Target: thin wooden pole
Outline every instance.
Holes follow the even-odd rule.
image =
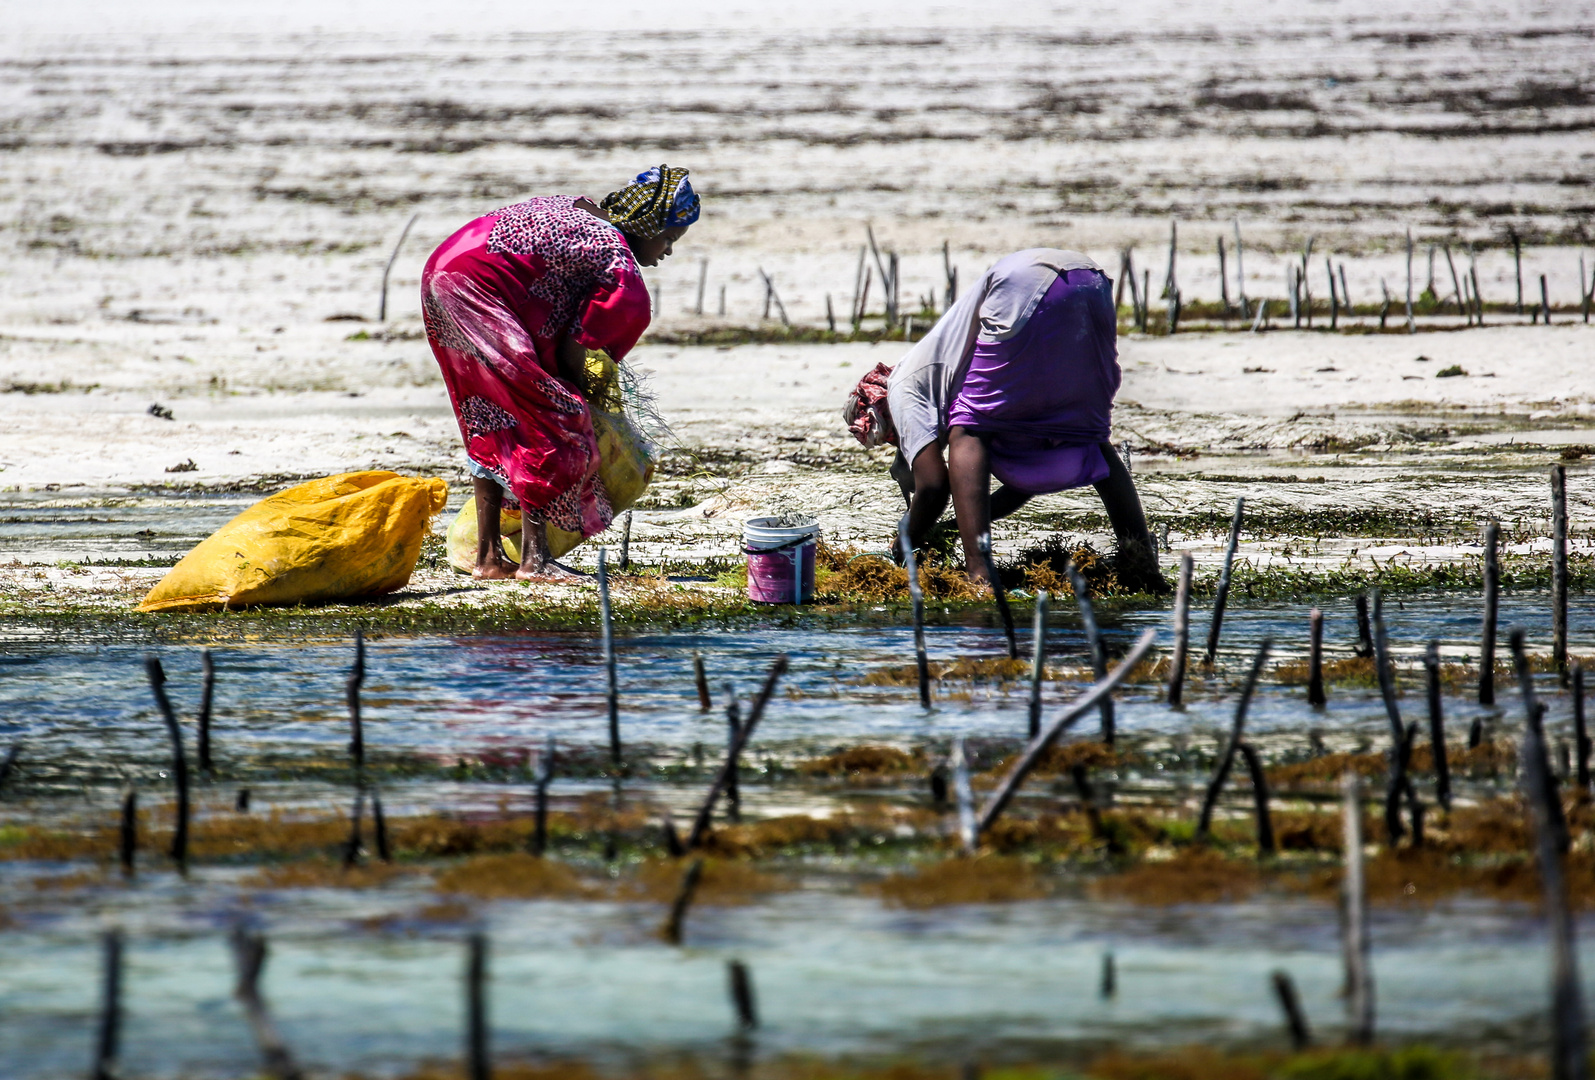
[[[1407,332],[1411,334],[1415,333],[1415,325],[1413,301],[1413,275],[1412,271],[1413,249],[1413,240],[1411,230],[1409,227],[1406,234],[1406,295],[1405,308],[1407,327]]]
[[[1539,278],[1541,301],[1542,322],[1546,326],[1551,326],[1551,309],[1549,303],[1548,296],[1547,277],[1543,273]]]
[[[389,278],[391,271],[409,231],[419,216],[418,211],[406,222],[385,266],[382,277],[379,304],[379,323],[385,322],[386,314],[386,304]]]
[[[1571,670],[1573,720],[1574,718],[1577,768],[1576,777],[1579,793],[1589,794],[1591,784],[1590,767],[1591,741],[1587,734],[1584,695],[1584,675],[1581,664],[1575,660]]]
[[[729,783],[737,767],[738,758],[750,739],[774,691],[775,685],[787,669],[789,661],[786,653],[777,656],[757,696],[752,703],[747,720],[742,724],[736,742],[731,746],[721,770],[712,784],[695,820],[686,844],[688,850],[694,850],[700,845],[709,828],[714,808]]]
[[[911,601],[919,693],[922,707],[929,709],[931,705],[927,651],[925,641],[923,613],[923,594],[918,574],[914,551],[909,535],[908,516],[906,511],[899,523],[899,538],[908,579],[908,585]]]
[[[262,935],[248,931],[241,925],[234,929],[231,941],[237,976],[234,994],[244,1008],[261,1055],[265,1074],[276,1080],[300,1080],[303,1075],[280,1033],[260,992],[259,981],[267,956],[267,945]]]
[[[346,697],[350,721],[351,739],[349,745],[349,750],[357,775],[364,767],[364,751],[361,689],[365,675],[365,653],[363,630],[357,628],[355,636],[355,658],[346,685]]]
[[[963,737],[955,737],[952,742],[949,764],[952,776],[958,819],[960,847],[965,855],[973,855],[977,847],[979,832],[975,815],[973,793],[965,743]]]
[[[1028,744],[1018,759],[1001,781],[978,815],[976,829],[977,836],[989,829],[1005,808],[1022,782],[1049,747],[1082,716],[1096,708],[1099,701],[1113,690],[1147,655],[1156,637],[1156,631],[1148,629],[1111,673],[1069,704],[1061,715]]]
[[[1095,678],[1100,681],[1106,676],[1106,655],[1090,599],[1088,585],[1071,559],[1065,567],[1076,597],[1091,659]],[[1111,695],[1104,695],[1100,706],[1101,728],[1101,741],[1111,747],[1116,742],[1116,724],[1114,707]]]
[[[755,995],[750,970],[742,960],[732,959],[727,963],[728,989],[736,1016],[739,1029],[745,1032],[758,1028],[758,1019]]]
[[[1374,654],[1374,648],[1367,594],[1360,594],[1356,597],[1355,605],[1358,633],[1358,640],[1354,650],[1355,655],[1361,658],[1371,658]]]
[[[1540,874],[1552,944],[1552,1076],[1557,1080],[1583,1080],[1588,1074],[1585,1022],[1578,975],[1575,936],[1562,859],[1566,848],[1566,825],[1555,783],[1551,775],[1545,749],[1541,709],[1533,698],[1532,682],[1522,647],[1522,630],[1512,630],[1511,641],[1524,691],[1527,719],[1522,756],[1522,778],[1533,821]]]
[[[1342,886],[1342,948],[1345,973],[1345,993],[1351,1042],[1366,1046],[1372,1042],[1375,1022],[1374,986],[1369,960],[1370,948],[1367,919],[1367,903],[1361,818],[1360,777],[1349,769],[1342,776],[1343,849],[1344,871]]]
[[[982,532],[977,539],[978,549],[986,565],[996,606],[1004,628],[1009,655],[1009,659],[1018,659],[1018,652],[1014,621],[1006,594],[992,550],[990,532]]]
[[[1277,850],[1271,820],[1267,782],[1260,756],[1254,747],[1244,741],[1237,746],[1245,761],[1253,787],[1259,857],[1272,856]]]
[[[1404,827],[1400,819],[1399,798],[1404,791],[1406,755],[1402,752],[1407,731],[1401,717],[1394,684],[1394,673],[1388,653],[1388,640],[1382,613],[1382,596],[1376,588],[1372,596],[1376,676],[1392,734],[1392,743],[1389,755],[1389,770],[1386,797],[1386,824],[1389,844],[1393,849],[1404,834]]]
[[[1289,974],[1282,970],[1275,970],[1271,976],[1271,984],[1286,1020],[1287,1030],[1290,1036],[1293,1050],[1300,1052],[1309,1048],[1312,1043],[1311,1033],[1293,980]]]
[[[171,856],[176,863],[180,874],[186,876],[188,868],[188,842],[191,811],[190,806],[189,777],[187,763],[183,748],[181,731],[164,687],[165,677],[160,660],[151,653],[145,659],[146,672],[158,709],[162,716],[172,748],[172,770],[177,802],[177,810],[171,849]]]
[[[709,689],[704,662],[700,653],[694,651],[693,660],[695,685],[699,702],[700,712],[709,712],[712,707],[712,702]]]
[[[202,683],[200,705],[197,718],[197,738],[196,751],[198,768],[209,775],[213,770],[211,740],[212,705],[215,679],[215,672],[211,649],[203,648],[201,654]]]
[[[467,1074],[470,1080],[490,1080],[491,1071],[486,980],[487,974],[487,944],[484,934],[477,932],[470,935],[467,944],[467,960],[465,977],[467,1004],[466,1042]]]
[[[1221,300],[1225,320],[1229,317],[1231,307],[1228,286],[1227,262],[1224,238],[1221,233],[1217,238],[1217,248],[1221,293]]]
[[[633,520],[633,512],[629,510],[625,512],[620,547],[620,557],[618,567],[619,571],[624,573],[630,569],[629,546],[631,536]]]
[[[1526,782],[1528,766],[1534,755],[1529,752],[1532,743],[1538,743],[1538,757],[1548,773],[1549,768],[1546,758],[1546,741],[1543,729],[1544,705],[1537,700],[1533,682],[1533,674],[1526,650],[1525,633],[1522,627],[1513,627],[1509,633],[1509,647],[1513,657],[1516,676],[1526,717],[1526,733],[1520,759],[1523,763],[1519,778]],[[1570,848],[1569,832],[1559,798],[1554,795],[1546,807],[1556,839],[1556,849],[1565,854]]]
[[[119,860],[124,878],[132,878],[136,871],[137,833],[137,790],[130,784],[124,788],[119,831]]]
[[[1480,671],[1478,693],[1478,701],[1481,706],[1495,705],[1495,661],[1499,596],[1499,564],[1498,555],[1499,525],[1492,521],[1486,524],[1484,532],[1484,557],[1483,588],[1484,610],[1481,633]]]
[[[1325,255],[1326,272],[1328,279],[1331,303],[1331,324],[1330,328],[1332,331],[1338,329],[1338,322],[1340,306],[1339,298],[1336,286],[1336,280],[1332,260]]]
[[[123,939],[121,931],[113,929],[105,933],[102,940],[102,992],[96,1051],[93,1072],[93,1080],[118,1080],[120,1072],[118,1065],[122,1016],[122,995]]]
[[[1177,709],[1183,708],[1183,688],[1186,672],[1190,630],[1189,610],[1193,570],[1193,558],[1189,552],[1182,553],[1174,607],[1174,630],[1175,638],[1167,694],[1169,707]]]
[[[1521,257],[1521,241],[1514,228],[1510,233],[1513,249],[1516,291],[1516,315],[1521,316],[1524,312],[1523,291]]]
[[[1347,313],[1348,317],[1354,318],[1356,314],[1354,306],[1349,295],[1344,262],[1338,264],[1340,283],[1341,302]]]
[[[1234,561],[1244,514],[1244,497],[1238,497],[1236,503],[1224,560],[1218,584],[1206,647],[1206,664],[1210,667],[1214,664],[1219,644],[1222,624],[1229,592]]]
[[[727,703],[725,712],[728,726],[727,751],[729,755],[737,744],[741,728],[740,709],[734,686],[731,682],[727,682],[724,687]],[[741,821],[739,780],[737,768],[733,768],[727,781],[725,793],[728,820],[734,823]]]
[[[555,746],[553,735],[548,735],[543,750],[539,756],[534,777],[535,807],[534,829],[530,853],[541,858],[547,851],[547,823],[548,789],[553,777]]]
[[[1552,588],[1553,642],[1553,660],[1558,671],[1565,682],[1567,665],[1568,603],[1568,577],[1567,558],[1569,525],[1565,466],[1558,464],[1551,468],[1551,486],[1553,510]]]
[[[601,638],[606,677],[606,700],[610,747],[611,765],[618,771],[622,766],[622,750],[618,709],[618,684],[613,635],[612,616],[607,569],[607,550],[601,547],[598,554],[597,571],[600,599]]]
[[[1235,240],[1235,253],[1237,289],[1242,318],[1247,316],[1247,297],[1245,285],[1245,277],[1243,265],[1243,252],[1241,230],[1238,218],[1233,221]]]
[[[706,286],[707,270],[709,259],[703,256],[700,260],[700,269],[696,293],[695,314],[701,317],[704,313],[704,302]]]
[[[1323,618],[1322,610],[1314,606],[1309,615],[1309,676],[1307,696],[1309,704],[1316,708],[1323,708],[1327,703],[1322,670]]]
[[[1033,739],[1040,733],[1042,686],[1045,674],[1046,638],[1049,598],[1048,591],[1041,590],[1036,593],[1035,602],[1032,643],[1032,675],[1028,716],[1028,738]]]
[[[1463,315],[1467,322],[1471,323],[1471,314],[1465,309],[1462,283],[1459,279],[1449,245],[1445,245],[1443,249],[1449,272],[1453,282],[1453,286],[1459,315]]]
[[[666,921],[661,930],[661,935],[669,944],[681,945],[684,920],[701,879],[704,862],[703,858],[696,858],[687,867],[674,898]]]
[[[1207,788],[1195,833],[1198,840],[1209,835],[1213,812],[1233,765],[1233,761],[1242,741],[1247,712],[1271,646],[1271,640],[1264,638],[1255,655],[1238,703],[1229,739]]]
[[[1451,808],[1450,779],[1442,704],[1440,668],[1439,641],[1431,639],[1427,645],[1424,659],[1426,678],[1431,746],[1436,777],[1436,798],[1448,813]]]

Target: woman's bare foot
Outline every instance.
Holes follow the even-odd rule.
[[[568,584],[577,583],[585,580],[584,576],[566,569],[550,559],[546,559],[539,565],[531,565],[523,564],[513,572],[513,576],[516,580],[546,583]]]
[[[478,564],[472,571],[473,578],[480,580],[507,580],[515,577],[519,569],[517,565],[500,554],[492,560]]]

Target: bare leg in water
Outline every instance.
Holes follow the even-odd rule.
[[[990,529],[990,523],[1013,513],[1028,502],[1032,495],[1004,485],[990,492],[989,450],[984,439],[959,426],[951,430],[945,466],[939,448],[933,445],[922,450],[913,463],[914,491],[909,510],[910,540],[918,547],[938,520],[951,496],[965,554],[966,574],[973,581],[989,582],[989,571],[977,545],[979,536]],[[1124,566],[1135,585],[1160,593],[1169,590],[1157,569],[1153,543],[1132,478],[1110,442],[1099,443],[1110,474],[1095,485],[1113,528]]]

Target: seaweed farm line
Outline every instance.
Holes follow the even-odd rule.
[[[459,1054],[469,994],[459,988],[473,934],[485,934],[493,1056],[511,1060],[579,1060],[616,1071],[670,1059],[703,1066],[798,1056],[1004,1063],[1067,1059],[1101,1046],[1278,1045],[1283,1037],[1271,973],[1288,970],[1315,1032],[1336,1039],[1344,1029],[1337,916],[1317,893],[1192,893],[1193,904],[1117,901],[1078,878],[991,849],[972,864],[986,879],[975,892],[927,900],[911,891],[937,874],[957,816],[927,777],[958,737],[983,794],[1025,740],[1028,684],[988,612],[964,611],[926,629],[936,683],[930,710],[917,702],[910,631],[868,614],[821,628],[617,634],[623,769],[610,765],[602,653],[593,634],[384,638],[364,646],[360,751],[351,767],[344,693],[352,651],[343,639],[213,647],[212,769],[196,779],[195,851],[186,876],[163,857],[171,828],[170,752],[134,645],[11,644],[3,657],[1,738],[22,748],[0,805],[0,1060],[28,1079],[81,1074],[101,1000],[102,932],[120,927],[121,1076],[238,1076],[256,1057],[228,954],[228,927],[267,933],[272,957],[263,985],[276,1027],[299,1062],[320,1071],[395,1074]],[[1310,709],[1301,681],[1308,615],[1301,605],[1239,604],[1228,611],[1216,667],[1192,666],[1182,711],[1167,707],[1161,680],[1132,679],[1118,690],[1116,749],[1089,760],[1104,812],[1190,814],[1231,721],[1237,685],[1262,641],[1276,644],[1247,719],[1269,767],[1307,767],[1322,754],[1367,755],[1388,743],[1386,708],[1366,669],[1357,669],[1358,617],[1350,601],[1325,605],[1328,706]],[[1458,893],[1406,905],[1379,894],[1372,929],[1381,1039],[1522,1050],[1546,1041],[1544,923],[1529,904]],[[1500,676],[1500,707],[1477,705],[1479,601],[1447,593],[1390,599],[1384,608],[1405,709],[1421,715],[1421,645],[1438,638],[1449,741],[1511,745],[1523,727],[1511,676]],[[748,703],[777,653],[791,665],[748,747],[695,907],[696,868],[677,892],[679,835],[658,822],[692,820],[727,742],[726,696]],[[1042,714],[1048,719],[1094,679],[1078,614],[1054,604]],[[362,853],[358,818],[346,861],[283,861],[284,845],[337,850],[354,789],[382,794],[393,864]],[[794,821],[855,823],[853,839],[827,853],[812,844],[774,860],[737,861],[726,844]],[[537,805],[542,747],[553,738],[549,858],[495,852],[487,833],[521,836]],[[201,678],[198,646],[160,648],[168,691],[191,746]],[[1148,631],[1171,644],[1167,612],[1131,608],[1098,613],[1110,655]],[[1457,813],[1510,798],[1516,771],[1508,764],[1454,777]],[[108,866],[124,784],[139,794],[137,875],[124,879]],[[1533,653],[1546,653],[1550,610],[1543,593],[1505,596],[1498,623],[1528,627]],[[1551,669],[1536,678],[1552,745],[1568,742],[1572,702]],[[1013,806],[1029,823],[1075,791],[1058,775],[1033,778]],[[1225,846],[1247,833],[1248,792],[1226,793],[1214,828]],[[1595,654],[1595,600],[1571,601],[1569,652]],[[757,986],[757,1030],[746,1031],[752,998],[727,1002],[725,977],[734,960]],[[1062,747],[1065,756],[1094,745],[1094,708]],[[694,686],[694,658],[703,659],[715,705],[706,711]],[[681,948],[658,931],[673,894]],[[1275,797],[1282,811],[1318,797],[1299,791]],[[446,866],[414,854],[469,856]]]

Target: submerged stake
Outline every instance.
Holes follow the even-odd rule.
[[[979,550],[986,565],[996,606],[1005,631],[1010,659],[1019,659],[1013,618],[1008,601],[992,551],[989,531],[980,534],[977,541]]]
[[[553,775],[554,753],[555,746],[553,736],[549,735],[546,739],[545,747],[538,760],[534,779],[535,803],[535,818],[531,849],[531,854],[540,857],[545,854],[547,843],[547,791]]]
[[[701,712],[708,712],[713,708],[704,663],[700,653],[695,651],[693,656],[694,678]]]
[[[741,960],[733,959],[728,962],[728,988],[737,1017],[738,1027],[744,1031],[750,1031],[758,1027],[757,1009],[749,968]]]
[[[355,636],[355,659],[346,684],[346,692],[351,728],[350,754],[357,773],[364,769],[364,754],[363,726],[360,694],[365,675],[365,649],[362,629],[357,629]]]
[[[1349,769],[1342,776],[1344,873],[1342,887],[1342,948],[1345,971],[1345,997],[1352,1042],[1362,1045],[1371,1044],[1374,1030],[1374,990],[1369,960],[1366,887],[1361,819],[1360,777]]]
[[[685,845],[689,851],[697,848],[708,831],[715,805],[736,772],[738,759],[764,712],[780,677],[786,672],[789,660],[786,654],[780,654],[773,663],[765,681],[751,707],[747,720],[741,725],[738,735],[729,749],[726,760],[711,787],[696,817]]]
[[[1287,1029],[1290,1035],[1293,1049],[1298,1052],[1305,1050],[1310,1046],[1312,1041],[1309,1027],[1302,1009],[1294,982],[1290,975],[1282,970],[1276,970],[1271,977],[1271,983],[1286,1019]]]
[[[177,812],[170,855],[177,864],[180,874],[187,875],[190,808],[189,777],[180,729],[164,687],[165,677],[160,660],[151,653],[145,659],[146,673],[158,708],[164,721],[172,748],[173,758],[172,770],[177,801]]]
[[[1237,498],[1225,556],[1217,589],[1206,649],[1206,664],[1211,667],[1215,661],[1231,579],[1234,558],[1236,553],[1244,513],[1244,497]]]
[[[1573,716],[1575,729],[1576,779],[1579,790],[1588,793],[1591,781],[1589,764],[1591,751],[1591,741],[1587,734],[1584,704],[1584,674],[1580,663],[1574,662],[1571,671]]]
[[[1548,777],[1549,773],[1543,724],[1545,706],[1537,700],[1532,681],[1532,671],[1526,651],[1524,629],[1514,626],[1509,633],[1509,642],[1526,717],[1526,733],[1520,757],[1525,761],[1520,778],[1526,784],[1530,782],[1529,772],[1536,754]],[[1545,810],[1555,834],[1557,852],[1564,853],[1570,849],[1569,832],[1560,802],[1553,783]],[[1531,790],[1525,793],[1534,798]]]
[[[1077,599],[1095,677],[1100,682],[1106,675],[1106,657],[1089,595],[1087,583],[1071,559],[1066,566],[1066,571]],[[1101,727],[1101,740],[1110,747],[1114,745],[1116,737],[1115,713],[1112,698],[1110,694],[1103,697],[1100,705]]]
[[[1049,594],[1044,590],[1038,590],[1035,599],[1033,634],[1032,676],[1028,718],[1028,737],[1032,739],[1039,733],[1040,727],[1042,687],[1045,672],[1046,634]]]
[[[1450,779],[1443,719],[1440,670],[1439,642],[1431,639],[1426,648],[1425,661],[1431,745],[1436,776],[1436,796],[1442,807],[1449,813],[1451,806]]]
[[[904,565],[907,572],[913,619],[918,681],[921,704],[926,710],[931,707],[928,665],[926,650],[923,619],[923,592],[919,581],[914,551],[909,537],[908,516],[906,511],[899,523],[899,538],[904,557]]]
[[[625,514],[621,542],[619,568],[621,572],[626,572],[630,565],[629,552],[633,515],[629,509]]]
[[[1376,675],[1391,731],[1392,743],[1389,755],[1390,764],[1386,794],[1386,825],[1389,845],[1393,848],[1400,840],[1404,832],[1399,811],[1399,799],[1405,789],[1407,758],[1403,748],[1406,740],[1406,728],[1402,720],[1397,702],[1393,671],[1388,653],[1388,641],[1382,613],[1382,596],[1376,588],[1372,594]]]
[[[599,548],[597,567],[600,603],[601,632],[603,655],[606,672],[606,695],[612,766],[618,770],[622,764],[622,753],[618,712],[618,687],[612,625],[612,617],[607,570],[607,549]]]
[[[955,737],[952,743],[950,762],[958,813],[960,847],[965,854],[973,854],[977,846],[978,836],[974,811],[973,794],[964,741],[962,737]]]
[[[1272,855],[1277,851],[1271,820],[1267,782],[1260,756],[1249,743],[1243,742],[1237,746],[1247,765],[1254,792],[1257,840],[1260,856]]]
[[[1551,468],[1551,480],[1553,512],[1552,593],[1553,637],[1553,660],[1557,670],[1565,681],[1567,664],[1568,573],[1567,566],[1568,530],[1568,513],[1565,466],[1556,465]]]
[[[211,744],[211,725],[213,694],[215,677],[212,653],[208,647],[201,651],[202,683],[201,698],[197,721],[197,741],[196,750],[198,767],[207,774],[213,771]]]
[[[729,755],[736,747],[741,728],[740,711],[734,685],[728,681],[724,687],[727,699],[726,716],[728,727],[727,751]],[[727,817],[729,821],[736,823],[741,821],[739,780],[737,768],[733,767],[726,785]]]
[[[121,1000],[123,937],[119,930],[106,931],[103,940],[102,995],[96,1054],[92,1073],[94,1080],[117,1080],[122,1008]]]
[[[1183,708],[1183,687],[1186,671],[1189,640],[1189,609],[1193,569],[1193,559],[1189,551],[1181,554],[1179,575],[1174,608],[1174,626],[1175,640],[1170,672],[1167,696],[1168,704],[1173,708]]]
[[[681,945],[683,923],[701,878],[704,862],[703,858],[696,858],[689,865],[680,884],[661,934],[668,943],[675,945]]]
[[[259,978],[266,959],[267,947],[263,936],[245,930],[241,924],[232,933],[232,947],[237,973],[235,996],[243,1006],[262,1056],[265,1073],[276,1080],[300,1080],[302,1074],[280,1034],[259,991]]]
[[[1115,956],[1111,950],[1103,953],[1099,990],[1100,997],[1105,1000],[1113,999],[1116,995],[1117,985]]]
[[[465,979],[467,999],[466,1048],[469,1080],[489,1080],[491,1073],[486,985],[487,947],[485,936],[480,931],[469,936]]]
[[[1315,708],[1323,708],[1327,702],[1324,686],[1322,668],[1323,612],[1317,607],[1310,610],[1309,620],[1310,628],[1308,702]]]
[[[1484,611],[1481,636],[1480,673],[1478,700],[1480,705],[1491,706],[1495,705],[1495,659],[1499,595],[1499,570],[1498,551],[1499,525],[1493,520],[1486,525],[1484,532]]]
[[[119,836],[119,859],[124,877],[130,878],[135,875],[136,867],[137,837],[137,791],[130,783],[124,790],[121,812]]]
[[[1233,765],[1233,760],[1241,745],[1246,717],[1256,686],[1271,647],[1271,639],[1265,637],[1258,648],[1238,702],[1230,737],[1207,789],[1195,833],[1197,838],[1205,838],[1209,833],[1213,811]]]
[[[1355,656],[1362,658],[1371,658],[1374,654],[1374,648],[1370,621],[1367,594],[1359,594],[1355,601],[1358,635],[1358,640],[1353,650]]]

